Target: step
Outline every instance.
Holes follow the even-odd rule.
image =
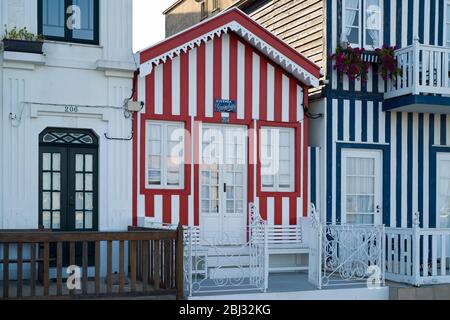
[[[235,267],[231,267],[229,268],[209,268],[208,273],[208,278],[211,279],[215,280],[220,279],[234,279],[249,278],[250,276],[250,268],[248,267],[240,267],[242,268]]]

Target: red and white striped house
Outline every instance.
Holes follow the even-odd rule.
[[[140,60],[136,99],[145,103],[142,111],[134,117],[133,168],[133,212],[134,224],[141,220],[158,224],[179,224],[199,227],[205,237],[227,234],[230,238],[243,239],[246,234],[248,202],[256,203],[263,218],[273,225],[296,225],[299,217],[306,216],[308,205],[308,151],[308,121],[304,112],[308,107],[308,88],[319,85],[320,68],[262,27],[238,9],[231,9],[138,53]],[[276,162],[270,150],[278,154],[278,169],[269,173],[265,168],[266,164]],[[185,158],[182,165],[170,151],[178,144],[178,157]],[[222,163],[216,162],[219,153],[226,161]]]

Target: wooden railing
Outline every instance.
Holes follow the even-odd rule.
[[[0,267],[2,274],[0,285],[0,299],[46,299],[77,298],[129,297],[162,295],[173,296],[183,300],[183,229],[181,225],[177,230],[149,230],[130,228],[128,232],[101,232],[61,233],[45,231],[0,231]]]
[[[387,86],[387,91],[385,95],[386,99],[412,94],[414,95],[425,94],[435,94],[450,95],[450,77],[449,72],[450,52],[450,48],[436,46],[424,45],[415,40],[413,45],[400,49],[396,51],[396,56],[399,66],[402,70],[402,75],[394,81],[389,80]]]

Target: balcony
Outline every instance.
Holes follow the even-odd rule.
[[[450,57],[450,48],[420,44],[416,39],[413,45],[397,50],[396,55],[398,60],[399,66],[402,70],[402,76],[393,81],[388,81],[385,96],[384,110],[387,111],[391,110],[413,112],[425,112],[450,113],[450,75],[449,71]]]

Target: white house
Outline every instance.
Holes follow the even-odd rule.
[[[124,230],[132,223],[131,206],[131,193],[132,115],[124,110],[127,101],[132,96],[134,72],[136,68],[132,50],[132,0],[11,0],[0,2],[0,26],[9,29],[26,27],[29,32],[46,36],[42,54],[0,50],[0,229],[36,229],[40,226],[61,231],[99,230],[103,231]]]

